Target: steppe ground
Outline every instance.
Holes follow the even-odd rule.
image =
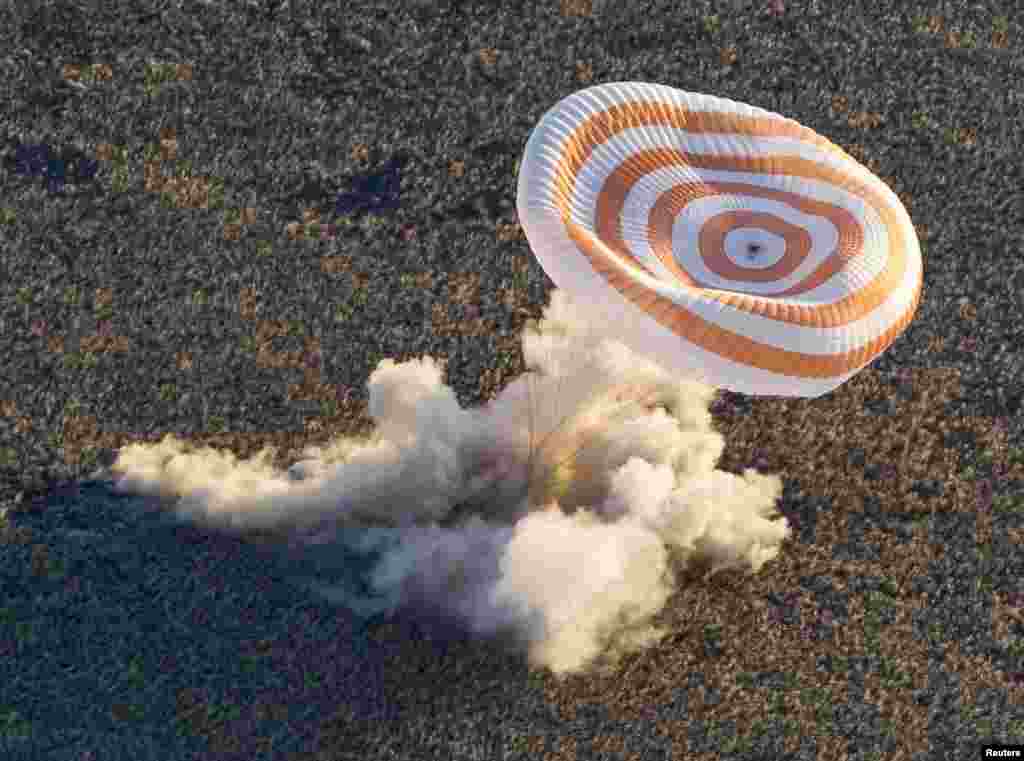
[[[23,2],[7,5],[0,18],[0,357],[0,496],[7,504],[0,610],[0,737],[4,758],[91,759],[642,759],[671,758],[968,759],[984,741],[1024,742],[1024,645],[1021,532],[1024,521],[1023,410],[1024,30],[1016,3],[797,0],[662,2],[407,0],[400,2]],[[516,163],[532,125],[558,99],[590,83],[640,79],[733,98],[786,114],[832,139],[889,182],[915,221],[925,257],[925,293],[916,320],[888,354],[834,394],[809,402],[724,396],[714,413],[727,442],[724,468],[757,467],[786,479],[782,509],[799,528],[779,558],[756,575],[685,581],[661,617],[672,634],[610,675],[556,680],[488,642],[442,635],[426,621],[402,617],[361,629],[325,605],[279,596],[249,547],[182,527],[161,544],[121,505],[77,513],[78,480],[110,462],[117,446],[170,433],[248,455],[273,442],[283,466],[305,445],[366,426],[364,381],[381,357],[445,356],[449,381],[465,405],[483,402],[522,370],[517,333],[543,306],[550,284],[532,257],[514,214]],[[398,209],[333,219],[335,198],[394,158],[403,160]],[[41,163],[17,161],[39,144],[49,148]]]

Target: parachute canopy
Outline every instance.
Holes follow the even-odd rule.
[[[918,240],[906,209],[885,183],[841,149],[813,131],[781,115],[729,100],[648,83],[626,82],[592,86],[563,99],[543,116],[528,140],[518,176],[517,212],[530,245],[547,275],[605,330],[668,369],[715,386],[749,394],[816,397],[835,389],[886,350],[911,321],[921,296],[922,264]]]

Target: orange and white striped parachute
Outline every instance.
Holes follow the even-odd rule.
[[[529,138],[519,171],[517,201],[519,218],[532,249],[548,276],[609,333],[668,368],[718,387],[752,394],[816,397],[835,389],[884,352],[910,322],[919,302],[923,276],[919,244],[908,212],[886,184],[833,143],[789,118],[731,100],[645,83],[626,82],[598,85],[566,97],[544,115]]]

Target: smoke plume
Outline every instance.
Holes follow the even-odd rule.
[[[443,384],[443,368],[430,357],[399,363],[383,359],[368,379],[368,410],[376,425],[369,438],[336,440],[324,448],[312,447],[286,471],[273,469],[264,453],[242,462],[229,452],[194,448],[170,435],[157,444],[126,445],[111,469],[118,490],[177,497],[174,512],[202,525],[278,532],[291,551],[349,562],[355,557],[373,559],[362,574],[362,590],[312,577],[305,583],[318,594],[355,610],[429,609],[482,636],[510,636],[526,648],[530,662],[559,674],[579,671],[655,641],[663,634],[652,622],[675,588],[670,558],[711,569],[740,568],[755,572],[777,554],[790,529],[776,511],[782,480],[749,469],[741,476],[716,469],[725,441],[713,428],[709,409],[715,389],[675,377],[585,321],[562,292],[555,291],[542,320],[523,333],[523,356],[530,368],[484,407],[461,409],[451,388]]]

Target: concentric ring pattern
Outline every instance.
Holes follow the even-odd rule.
[[[517,212],[531,247],[547,274],[605,329],[671,369],[719,387],[752,394],[815,397],[835,389],[887,349],[910,322],[920,299],[923,270],[918,240],[906,210],[886,184],[830,141],[786,117],[738,102],[646,83],[601,84],[566,97],[543,116],[527,143],[518,178]]]

